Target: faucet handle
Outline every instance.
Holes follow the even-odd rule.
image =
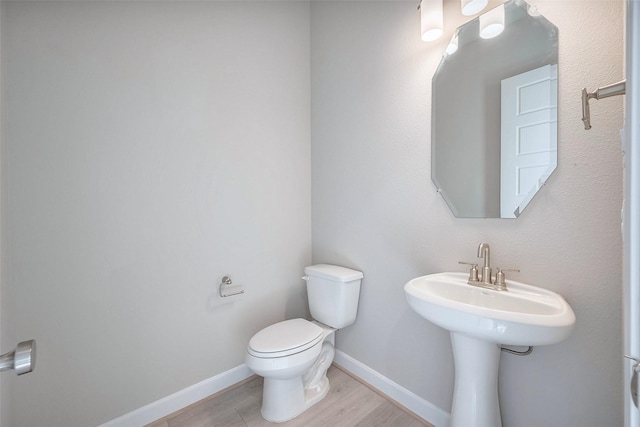
[[[477,266],[479,265],[476,263],[459,261],[458,263],[461,264],[469,265],[472,267],[471,268],[469,272],[469,282],[479,282],[479,276]]]
[[[518,269],[505,269],[497,268],[496,278],[495,283],[494,283],[497,290],[507,290],[506,285],[504,272],[520,272],[520,270]]]

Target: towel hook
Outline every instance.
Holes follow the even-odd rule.
[[[586,130],[591,130],[589,101],[591,99],[597,99],[597,100],[613,96],[625,94],[626,80],[621,80],[623,81],[606,86],[598,88],[593,92],[587,92],[586,88],[582,88],[582,111],[583,115],[582,120]]]

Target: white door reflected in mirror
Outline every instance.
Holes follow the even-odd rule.
[[[502,80],[501,89],[501,175],[500,200],[501,218],[517,218],[555,169],[557,164],[557,64],[545,66]]]

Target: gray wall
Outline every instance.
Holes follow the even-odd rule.
[[[523,427],[556,426],[610,426],[622,424],[621,333],[621,253],[620,220],[622,178],[619,130],[622,125],[622,99],[609,99],[592,106],[594,128],[586,133],[581,124],[580,90],[618,81],[622,76],[623,8],[622,1],[537,1],[540,11],[559,28],[559,167],[518,220],[455,219],[430,180],[430,116],[431,79],[449,38],[433,44],[421,43],[415,2],[312,2],[312,145],[313,259],[362,269],[365,274],[356,324],[338,332],[337,345],[344,352],[449,412],[454,374],[448,333],[415,315],[407,305],[402,287],[412,277],[442,271],[463,271],[457,260],[475,260],[477,244],[482,241],[490,242],[495,266],[520,268],[522,272],[509,277],[557,291],[565,297],[577,313],[577,327],[566,343],[536,348],[530,357],[501,356],[500,387],[504,425]]]
[[[2,2],[2,51],[5,162],[2,180],[8,183],[4,199],[7,274],[2,288],[3,348],[9,349],[20,340],[35,338],[40,346],[36,372],[20,378],[5,375],[4,426],[90,426],[104,422],[241,364],[249,337],[263,327],[280,319],[306,315],[303,269],[311,261],[310,194],[309,4],[293,2]],[[247,289],[245,299],[221,306],[216,287],[225,273]]]
[[[103,2],[2,2],[2,242],[2,349],[8,349],[21,339],[36,338],[40,345],[38,370],[24,377],[3,376],[3,425],[87,426],[101,423],[243,363],[245,343],[263,325],[306,313],[300,269],[311,260],[312,237],[314,262],[336,262],[365,272],[357,324],[338,332],[338,348],[445,410],[450,410],[453,373],[448,335],[410,311],[401,288],[410,277],[459,268],[456,261],[473,259],[479,241],[492,244],[494,265],[523,269],[515,278],[561,292],[576,310],[577,330],[564,344],[537,348],[529,358],[503,356],[500,387],[505,427],[621,425],[621,244],[620,239],[621,169],[618,129],[622,123],[622,99],[599,100],[593,108],[593,130],[585,132],[580,121],[579,89],[617,81],[622,75],[622,1],[558,1],[536,2],[560,31],[559,168],[518,220],[456,220],[430,183],[430,82],[446,42],[422,43],[415,2]],[[221,306],[216,287],[222,274],[229,274],[248,291],[243,300]]]

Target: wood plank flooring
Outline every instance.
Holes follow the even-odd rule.
[[[254,376],[240,384],[225,390],[155,422],[146,427],[260,427],[271,426],[296,427],[433,427],[357,380],[333,364],[328,371],[331,389],[324,399],[293,420],[284,423],[274,424],[263,419],[260,413],[263,381],[262,377]]]

